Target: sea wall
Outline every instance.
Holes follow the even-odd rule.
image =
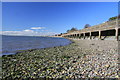
[[[116,36],[115,37],[114,39],[116,40],[120,40],[119,38],[120,34],[120,26],[119,28],[120,24],[120,20],[114,20],[112,21],[108,21],[98,25],[93,26],[86,28],[76,31],[68,33],[63,34],[61,35],[62,37],[75,38],[82,38],[80,37],[84,38],[89,37],[91,40],[92,37],[96,37],[97,36],[100,40],[104,40],[105,38],[102,37]]]

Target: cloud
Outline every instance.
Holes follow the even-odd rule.
[[[45,29],[45,27],[31,27],[31,29]]]
[[[23,30],[23,31],[28,32],[35,32],[33,30],[25,29],[27,30]]]
[[[30,29],[26,29],[21,31],[0,31],[0,34],[3,35],[11,35],[24,36],[49,36],[57,34],[58,33],[53,32],[50,30],[46,30],[45,27],[31,27]],[[39,31],[38,32],[39,29],[43,29]]]
[[[39,32],[27,29],[26,30],[20,31],[0,31],[0,34],[3,35],[8,35],[21,36],[49,36],[57,34],[54,32]]]
[[[2,34],[5,35],[22,35],[22,32],[20,31],[2,31]]]

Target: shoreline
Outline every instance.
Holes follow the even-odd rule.
[[[16,55],[20,53],[31,52],[37,50],[46,49],[58,47],[63,47],[61,45],[59,46],[50,47],[44,48],[39,48],[31,49],[23,50],[19,50],[12,54],[4,55],[0,56],[1,57],[7,56]],[[72,45],[70,44],[75,43],[72,39],[64,38],[69,40],[72,42],[66,45],[63,46],[65,46]],[[64,37],[55,37],[58,38],[62,38]]]
[[[67,44],[60,44],[55,46],[43,47],[43,48],[21,49],[21,50],[15,50],[13,52],[10,52],[10,51],[6,52],[3,51],[3,53],[1,52],[0,56],[2,57],[2,56],[5,56],[5,55],[14,55],[19,53],[22,53],[27,51],[40,50],[40,49],[46,49],[47,48],[57,47],[57,46],[65,46],[68,45],[73,42],[72,41],[68,39],[67,40],[71,42],[68,42]],[[62,37],[45,37],[45,38],[63,38],[63,39],[67,39]],[[36,37],[36,36],[33,36]],[[29,36],[28,36],[29,37]],[[31,36],[30,37],[31,37]],[[44,36],[43,37],[44,37]]]
[[[23,52],[15,55],[11,55],[3,56],[3,79],[10,77],[13,78],[20,78],[22,77],[24,79],[28,77],[31,78],[45,78],[43,77],[50,78],[119,78],[118,73],[117,56],[118,56],[115,44],[118,42],[114,41],[100,41],[94,40],[96,41],[88,40],[74,40],[71,39],[69,40],[73,42],[70,44],[65,46],[61,46],[36,50]],[[109,45],[107,46],[102,46],[104,45]],[[106,47],[110,46],[109,47],[109,48]],[[9,66],[9,67],[6,66],[10,65]],[[99,51],[98,49],[99,47]],[[86,47],[87,46],[89,47]],[[105,49],[106,48],[108,49]]]

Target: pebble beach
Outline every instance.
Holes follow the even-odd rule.
[[[29,50],[23,51],[18,53],[14,55],[7,55],[2,57],[2,75],[3,79],[7,79],[11,78],[13,79],[18,78],[22,79],[31,78],[66,78],[64,79],[71,78],[119,78],[118,56],[118,41],[112,40],[84,40],[72,39],[73,43],[70,44],[66,46],[62,46],[49,48]]]

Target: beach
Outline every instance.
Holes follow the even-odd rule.
[[[2,57],[2,74],[3,79],[16,78],[26,79],[27,78],[119,78],[118,71],[119,73],[118,62],[118,41],[112,40],[84,40],[72,39],[73,43],[69,44],[70,45],[56,47],[39,49],[30,50],[26,50],[17,54],[13,55],[7,55]]]

